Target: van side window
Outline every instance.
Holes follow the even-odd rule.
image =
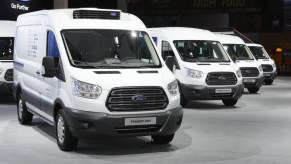
[[[47,56],[51,56],[55,58],[59,58],[60,54],[56,40],[54,33],[52,31],[48,31],[47,36]]]
[[[175,57],[174,54],[174,53],[169,43],[170,42],[164,41],[162,41],[162,56],[164,60],[165,60],[167,56],[171,56]]]

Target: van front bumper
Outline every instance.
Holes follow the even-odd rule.
[[[243,77],[243,83],[245,88],[249,88],[256,87],[260,88],[263,84],[264,80],[264,76],[260,76],[262,77],[253,77],[247,78]]]
[[[272,81],[276,78],[277,74],[277,72],[265,72],[267,73],[263,73],[264,77],[264,81]]]
[[[164,112],[152,114],[141,114],[119,115],[111,115],[104,113],[87,112],[74,109],[66,108],[65,111],[66,119],[70,130],[73,136],[80,138],[87,139],[101,138],[114,137],[125,137],[136,136],[159,135],[164,135],[173,134],[177,131],[181,124],[183,117],[183,110],[181,106]],[[156,117],[156,125],[129,126],[125,126],[125,118],[144,118],[146,117]],[[90,125],[84,128],[84,124]]]
[[[208,86],[194,85],[184,84],[180,83],[180,85],[183,95],[186,100],[214,100],[233,99],[239,99],[242,95],[244,89],[244,85],[242,84],[236,86],[232,86],[212,87]],[[231,90],[231,92],[227,93],[219,93],[219,89],[220,91],[222,89]]]
[[[12,92],[12,87],[13,83],[1,82],[0,83],[0,92],[3,93],[7,93],[11,94]]]

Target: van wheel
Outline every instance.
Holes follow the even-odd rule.
[[[236,99],[229,99],[225,100],[222,100],[222,102],[223,102],[225,106],[232,106],[236,105],[236,104],[238,100]]]
[[[258,87],[253,87],[251,88],[247,88],[250,93],[257,93],[258,92],[260,88]]]
[[[60,109],[57,114],[55,121],[55,126],[57,141],[58,147],[63,151],[70,151],[76,149],[76,148],[78,144],[78,138],[74,137],[69,130],[69,128],[66,120],[65,117],[64,113],[62,109]]]
[[[28,111],[26,106],[25,101],[21,93],[18,95],[17,110],[18,120],[20,124],[25,125],[31,124],[33,118],[33,114]]]
[[[265,82],[266,85],[271,85],[273,82],[273,80],[268,80],[266,81]]]
[[[175,134],[172,134],[168,135],[153,135],[151,136],[154,142],[154,143],[159,144],[166,144],[170,143],[173,139]]]

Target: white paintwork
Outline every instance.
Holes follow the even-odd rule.
[[[0,21],[0,38],[3,37],[14,37],[15,35],[15,26],[16,22],[14,21]],[[14,82],[4,80],[4,76],[5,74],[8,69],[12,69],[13,67],[13,61],[11,60],[3,62],[4,61],[0,59],[0,69],[2,69],[2,73],[0,75],[0,84],[1,82],[6,83],[12,83]]]
[[[246,45],[244,41],[240,38],[236,36],[232,35],[219,34],[215,34],[220,41],[223,45],[228,44]],[[261,69],[261,63],[258,62],[253,55],[249,49],[247,49],[248,53],[252,54],[253,60],[236,60],[236,65],[237,63],[238,67],[256,67],[259,71],[260,73],[259,77],[263,77],[263,71],[260,71]],[[245,76],[244,78],[246,78]]]
[[[269,72],[271,73],[275,73],[277,71],[276,69],[276,65],[274,61],[269,55],[262,45],[254,43],[247,43],[245,44],[249,47],[257,47],[262,48],[262,49],[267,57],[269,58],[267,59],[258,59],[258,61],[261,65],[265,64],[268,65],[272,65],[274,69],[273,72]]]
[[[172,41],[179,40],[192,40],[219,41],[214,34],[207,30],[191,28],[179,27],[166,27],[164,28],[149,28],[149,31],[152,37],[157,37],[158,39],[157,47],[160,54],[162,50],[161,44],[162,46],[162,41],[166,41],[169,42],[172,49],[180,67],[180,70],[176,69],[173,73],[179,82],[188,85],[193,85],[209,87],[218,88],[223,88],[228,87],[223,85],[214,85],[210,86],[206,84],[206,78],[209,72],[234,72],[237,77],[238,81],[236,85],[228,85],[231,86],[242,85],[242,78],[237,76],[237,72],[239,69],[234,62],[230,60],[229,65],[225,65],[221,62],[214,63],[210,62],[205,62],[201,63],[197,62],[186,62],[182,60],[178,52],[178,51]],[[201,79],[186,77],[186,71],[185,67],[203,72]],[[201,64],[209,64],[207,65],[199,65]]]
[[[143,69],[138,69],[134,68],[128,69],[110,69],[110,71],[120,71],[121,74],[101,75],[94,73],[97,69],[83,69],[78,68],[71,66],[67,54],[61,33],[61,30],[72,29],[107,29],[138,30],[147,32],[145,25],[134,15],[121,12],[121,20],[91,19],[73,19],[73,11],[77,9],[61,9],[59,10],[46,10],[20,15],[17,20],[17,31],[15,51],[14,55],[16,63],[24,63],[24,68],[20,69],[21,65],[15,64],[14,84],[21,84],[22,89],[28,90],[40,99],[53,104],[56,99],[61,99],[66,107],[83,111],[96,112],[100,112],[113,115],[150,114],[149,116],[155,116],[155,114],[161,113],[180,106],[180,95],[171,96],[167,88],[168,84],[175,80],[175,78],[162,61],[162,68],[155,68],[149,70],[158,70],[157,74],[138,74],[137,71],[148,70],[147,68]],[[169,103],[166,110],[137,112],[110,112],[105,105],[109,91],[113,88],[120,87],[130,87],[133,86],[154,86],[163,87],[168,97]],[[66,80],[66,82],[62,82],[56,78],[45,78],[35,73],[42,70],[42,60],[46,55],[46,36],[48,30],[53,31],[55,35],[58,46]],[[102,93],[98,99],[91,99],[78,97],[73,95],[72,78],[88,83],[100,86],[102,89]],[[27,53],[30,49],[28,46],[29,34],[31,32],[38,37],[37,43],[37,48],[35,56],[28,56]],[[104,9],[88,8],[86,10],[106,10]],[[47,115],[44,115],[48,120],[54,120]],[[98,69],[104,71],[107,69]]]

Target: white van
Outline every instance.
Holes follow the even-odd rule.
[[[217,34],[216,35],[220,41],[221,42],[228,53],[230,57],[234,58],[233,59],[240,68],[242,75],[243,79],[243,83],[250,93],[257,93],[262,85],[263,85],[264,79],[263,72],[261,64],[257,61],[245,43],[242,39],[238,37],[233,35]]]
[[[210,31],[192,28],[174,27],[167,27],[165,28],[150,28],[149,31],[153,39],[156,43],[158,49],[169,68],[174,74],[180,86],[181,100],[181,105],[183,106],[190,100],[221,100],[227,106],[234,106],[242,94],[244,87],[243,88],[241,73],[239,69],[226,53],[221,44],[214,35]]]
[[[3,93],[12,93],[13,75],[13,49],[14,45],[15,27],[15,21],[0,21],[0,92]]]
[[[17,101],[18,117],[20,124],[30,124],[34,114],[55,127],[58,145],[61,150],[66,151],[74,149],[77,145],[79,138],[114,137],[143,136],[151,135],[154,143],[163,144],[171,142],[182,121],[183,111],[180,102],[180,96],[178,86],[174,76],[157,54],[154,44],[144,24],[136,16],[116,10],[83,8],[79,9],[66,9],[34,12],[18,16],[14,55],[14,76],[13,93]]]
[[[265,84],[270,85],[272,84],[275,79],[277,75],[276,65],[274,61],[268,54],[262,45],[253,43],[247,43],[246,45],[248,46],[250,50],[253,54],[254,56],[262,66],[263,71],[264,79]]]

